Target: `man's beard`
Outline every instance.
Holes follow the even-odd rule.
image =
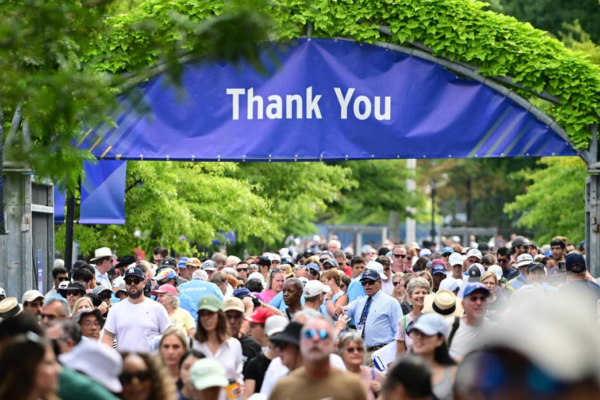
[[[135,293],[130,292],[132,291],[127,291],[128,295],[128,297],[133,299],[137,299],[141,297],[143,293],[143,291],[139,290]]]

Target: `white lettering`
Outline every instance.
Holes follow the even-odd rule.
[[[227,89],[226,92],[227,95],[231,95],[233,96],[233,100],[232,115],[233,120],[238,120],[239,118],[239,96],[245,94],[245,89]]]
[[[293,118],[293,103],[296,103],[296,119],[302,119],[303,103],[301,95],[286,95],[286,118],[289,119]]]
[[[267,118],[272,119],[281,119],[283,115],[283,109],[282,100],[280,96],[276,95],[272,95],[267,98],[271,102],[267,107],[266,112]]]
[[[385,96],[385,109],[383,114],[381,114],[381,100],[380,96],[375,96],[375,105],[374,110],[375,118],[378,120],[390,120],[391,118],[391,97],[389,96]]]
[[[248,96],[247,103],[248,104],[247,111],[247,116],[248,120],[253,119],[254,103],[258,104],[257,105],[257,119],[263,119],[263,100],[260,95],[254,96],[253,93],[253,88],[249,88],[247,96]]]
[[[353,94],[355,90],[354,88],[350,88],[345,96],[342,96],[342,91],[338,88],[334,88],[335,93],[339,103],[341,107],[341,119],[347,119],[347,109]]]
[[[306,91],[306,115],[307,119],[312,119],[313,111],[317,119],[322,119],[322,118],[318,103],[322,95],[317,95],[313,100],[312,95],[312,87],[308,87]]]
[[[371,103],[368,97],[364,96],[360,95],[362,96],[358,96],[354,102],[354,106],[353,108],[355,116],[360,120],[365,120],[370,116],[371,112]],[[360,113],[360,104],[364,102],[364,109],[365,107],[364,113]]]

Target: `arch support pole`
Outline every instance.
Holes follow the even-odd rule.
[[[589,175],[586,181],[586,202],[585,206],[586,226],[586,263],[591,274],[596,278],[600,276],[600,170],[598,166],[600,159],[598,151],[598,134],[597,125],[593,125],[591,129],[592,139],[589,149],[588,171]]]

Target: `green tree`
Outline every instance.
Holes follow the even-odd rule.
[[[566,157],[564,158],[543,158],[539,161],[545,168],[534,171],[526,170],[516,173],[516,177],[525,180],[531,185],[527,187],[527,193],[517,196],[514,202],[505,205],[504,210],[511,215],[520,215],[517,226],[530,229],[533,233],[537,243],[549,243],[552,237],[559,235],[566,236],[572,241],[579,241],[585,238],[585,197],[584,192],[586,176],[587,176],[585,163],[577,157]]]

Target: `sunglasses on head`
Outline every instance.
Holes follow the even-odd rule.
[[[330,336],[326,329],[320,329],[318,330],[313,328],[308,330],[303,333],[304,338],[308,339],[312,339],[313,338],[318,334],[319,339],[324,340],[328,338]]]
[[[273,274],[279,272],[284,272],[286,271],[282,268],[273,268],[272,270],[271,268],[271,273]]]
[[[142,280],[139,278],[136,278],[132,279],[126,279],[125,281],[126,285],[130,285],[128,286],[134,285],[138,285]]]
[[[396,258],[404,258],[407,256],[403,254],[394,254],[392,255]]]
[[[150,379],[150,372],[146,370],[147,371],[139,371],[135,373],[125,372],[122,373],[119,377],[120,382],[123,384],[129,384],[134,380],[132,379],[137,378],[140,382],[144,382]]]

